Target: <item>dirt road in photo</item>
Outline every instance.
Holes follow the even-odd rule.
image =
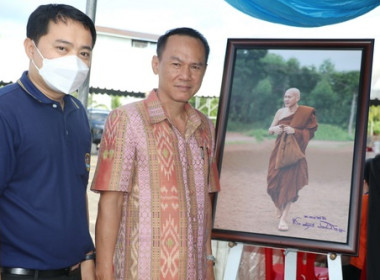
[[[277,229],[278,223],[274,204],[266,191],[267,186],[266,179],[270,154],[274,145],[274,140],[265,140],[261,142],[257,142],[252,138],[233,133],[226,136],[221,173],[221,190],[217,200],[215,223],[215,228],[253,233],[260,233],[274,235],[279,235],[346,243],[350,194],[353,147],[353,142],[328,142],[311,140],[306,151],[306,158],[309,168],[309,185],[305,186],[299,193],[299,198],[292,206],[289,213],[289,230],[283,233]]]

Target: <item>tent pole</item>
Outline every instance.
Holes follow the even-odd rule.
[[[90,70],[87,78],[85,81],[78,91],[78,97],[79,99],[82,103],[85,108],[87,108],[88,104],[89,85],[89,81],[91,72],[91,68]],[[86,13],[93,21],[95,23],[97,0],[87,0],[86,3]]]

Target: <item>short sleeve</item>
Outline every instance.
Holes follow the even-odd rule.
[[[111,112],[108,117],[105,126],[104,131],[100,145],[97,165],[91,187],[91,190],[96,191],[114,191],[129,192],[130,190],[133,179],[132,178],[135,166],[135,147],[136,147],[134,134],[131,128],[127,112],[123,107],[121,107]]]

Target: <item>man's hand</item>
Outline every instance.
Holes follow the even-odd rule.
[[[207,271],[206,280],[215,280],[214,271],[214,263],[211,261],[207,261]]]
[[[295,133],[295,129],[289,126],[285,126],[287,127],[284,127],[283,131],[287,134],[294,134]]]
[[[95,280],[95,261],[93,260],[86,260],[82,262],[81,263],[81,279],[84,280]]]
[[[282,133],[284,130],[282,126],[283,125],[276,125],[278,126],[274,126],[269,129],[269,131],[273,134],[278,135],[282,134]]]

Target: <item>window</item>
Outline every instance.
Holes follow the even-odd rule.
[[[132,39],[132,47],[139,48],[147,48],[149,44],[149,42],[147,41],[142,40],[138,40]]]

